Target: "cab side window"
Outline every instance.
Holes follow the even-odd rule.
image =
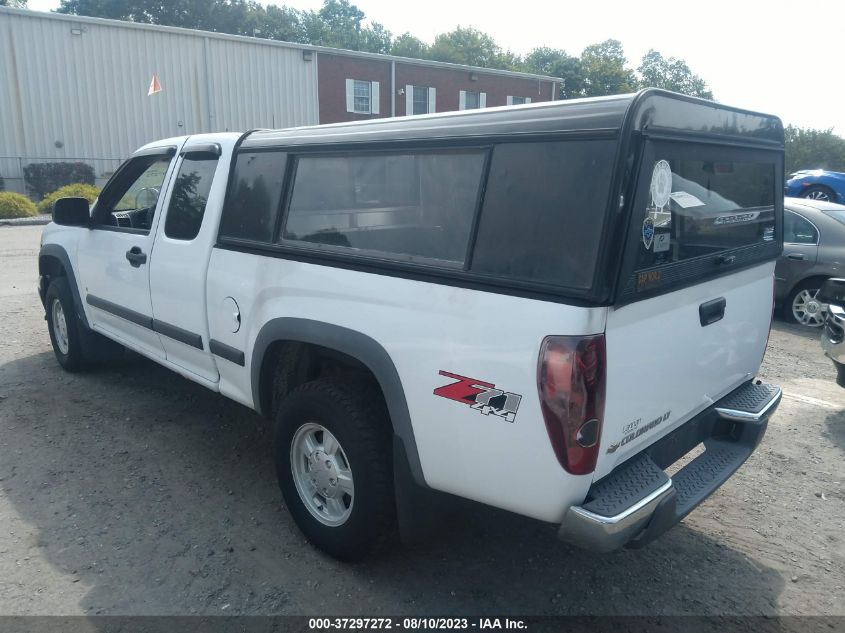
[[[201,153],[189,154],[184,156],[175,180],[165,223],[165,235],[169,238],[181,240],[193,240],[199,232],[217,165],[218,159]]]
[[[171,154],[136,157],[127,161],[104,190],[99,199],[94,214],[94,224],[102,226],[107,226],[130,230],[141,233],[149,233],[153,221],[157,203],[171,159]]]
[[[798,244],[814,244],[818,243],[818,232],[812,223],[799,215],[793,212],[786,210],[784,214],[784,242]]]

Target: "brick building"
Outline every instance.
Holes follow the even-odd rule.
[[[477,68],[452,64],[372,54],[322,50],[317,54],[318,76],[319,123],[328,123],[391,116],[401,116],[554,100],[559,85],[556,79],[523,73]]]

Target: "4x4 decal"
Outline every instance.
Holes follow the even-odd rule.
[[[514,422],[518,407],[522,397],[521,395],[497,389],[494,384],[479,380],[440,370],[438,374],[458,381],[436,388],[433,394],[468,405],[473,409],[484,415],[492,414],[501,417],[510,422]]]

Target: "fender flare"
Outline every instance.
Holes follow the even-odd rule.
[[[412,477],[417,484],[426,487],[405,394],[398,372],[389,354],[380,343],[363,333],[343,327],[314,320],[290,317],[282,317],[270,320],[261,327],[254,344],[250,361],[250,371],[253,400],[256,410],[264,416],[267,412],[261,410],[260,383],[260,373],[266,351],[274,342],[282,340],[314,344],[346,354],[362,362],[376,377],[386,401],[395,438],[401,442]],[[394,457],[399,460],[403,457],[394,450]]]
[[[79,287],[77,283],[74,270],[71,264],[70,259],[65,248],[57,244],[45,244],[41,246],[39,253],[39,274],[42,260],[46,258],[54,258],[60,261],[63,267],[68,280],[76,309],[77,315],[80,321],[86,329],[91,329],[84,311],[83,304],[79,291]]]

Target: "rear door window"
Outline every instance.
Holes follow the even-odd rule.
[[[798,244],[808,244],[813,245],[818,242],[818,232],[813,224],[798,214],[787,210],[784,213],[784,242]]]
[[[165,234],[168,238],[183,240],[193,240],[197,235],[201,226],[210,190],[219,159],[200,153],[190,154],[184,156],[174,183],[165,224]]]

